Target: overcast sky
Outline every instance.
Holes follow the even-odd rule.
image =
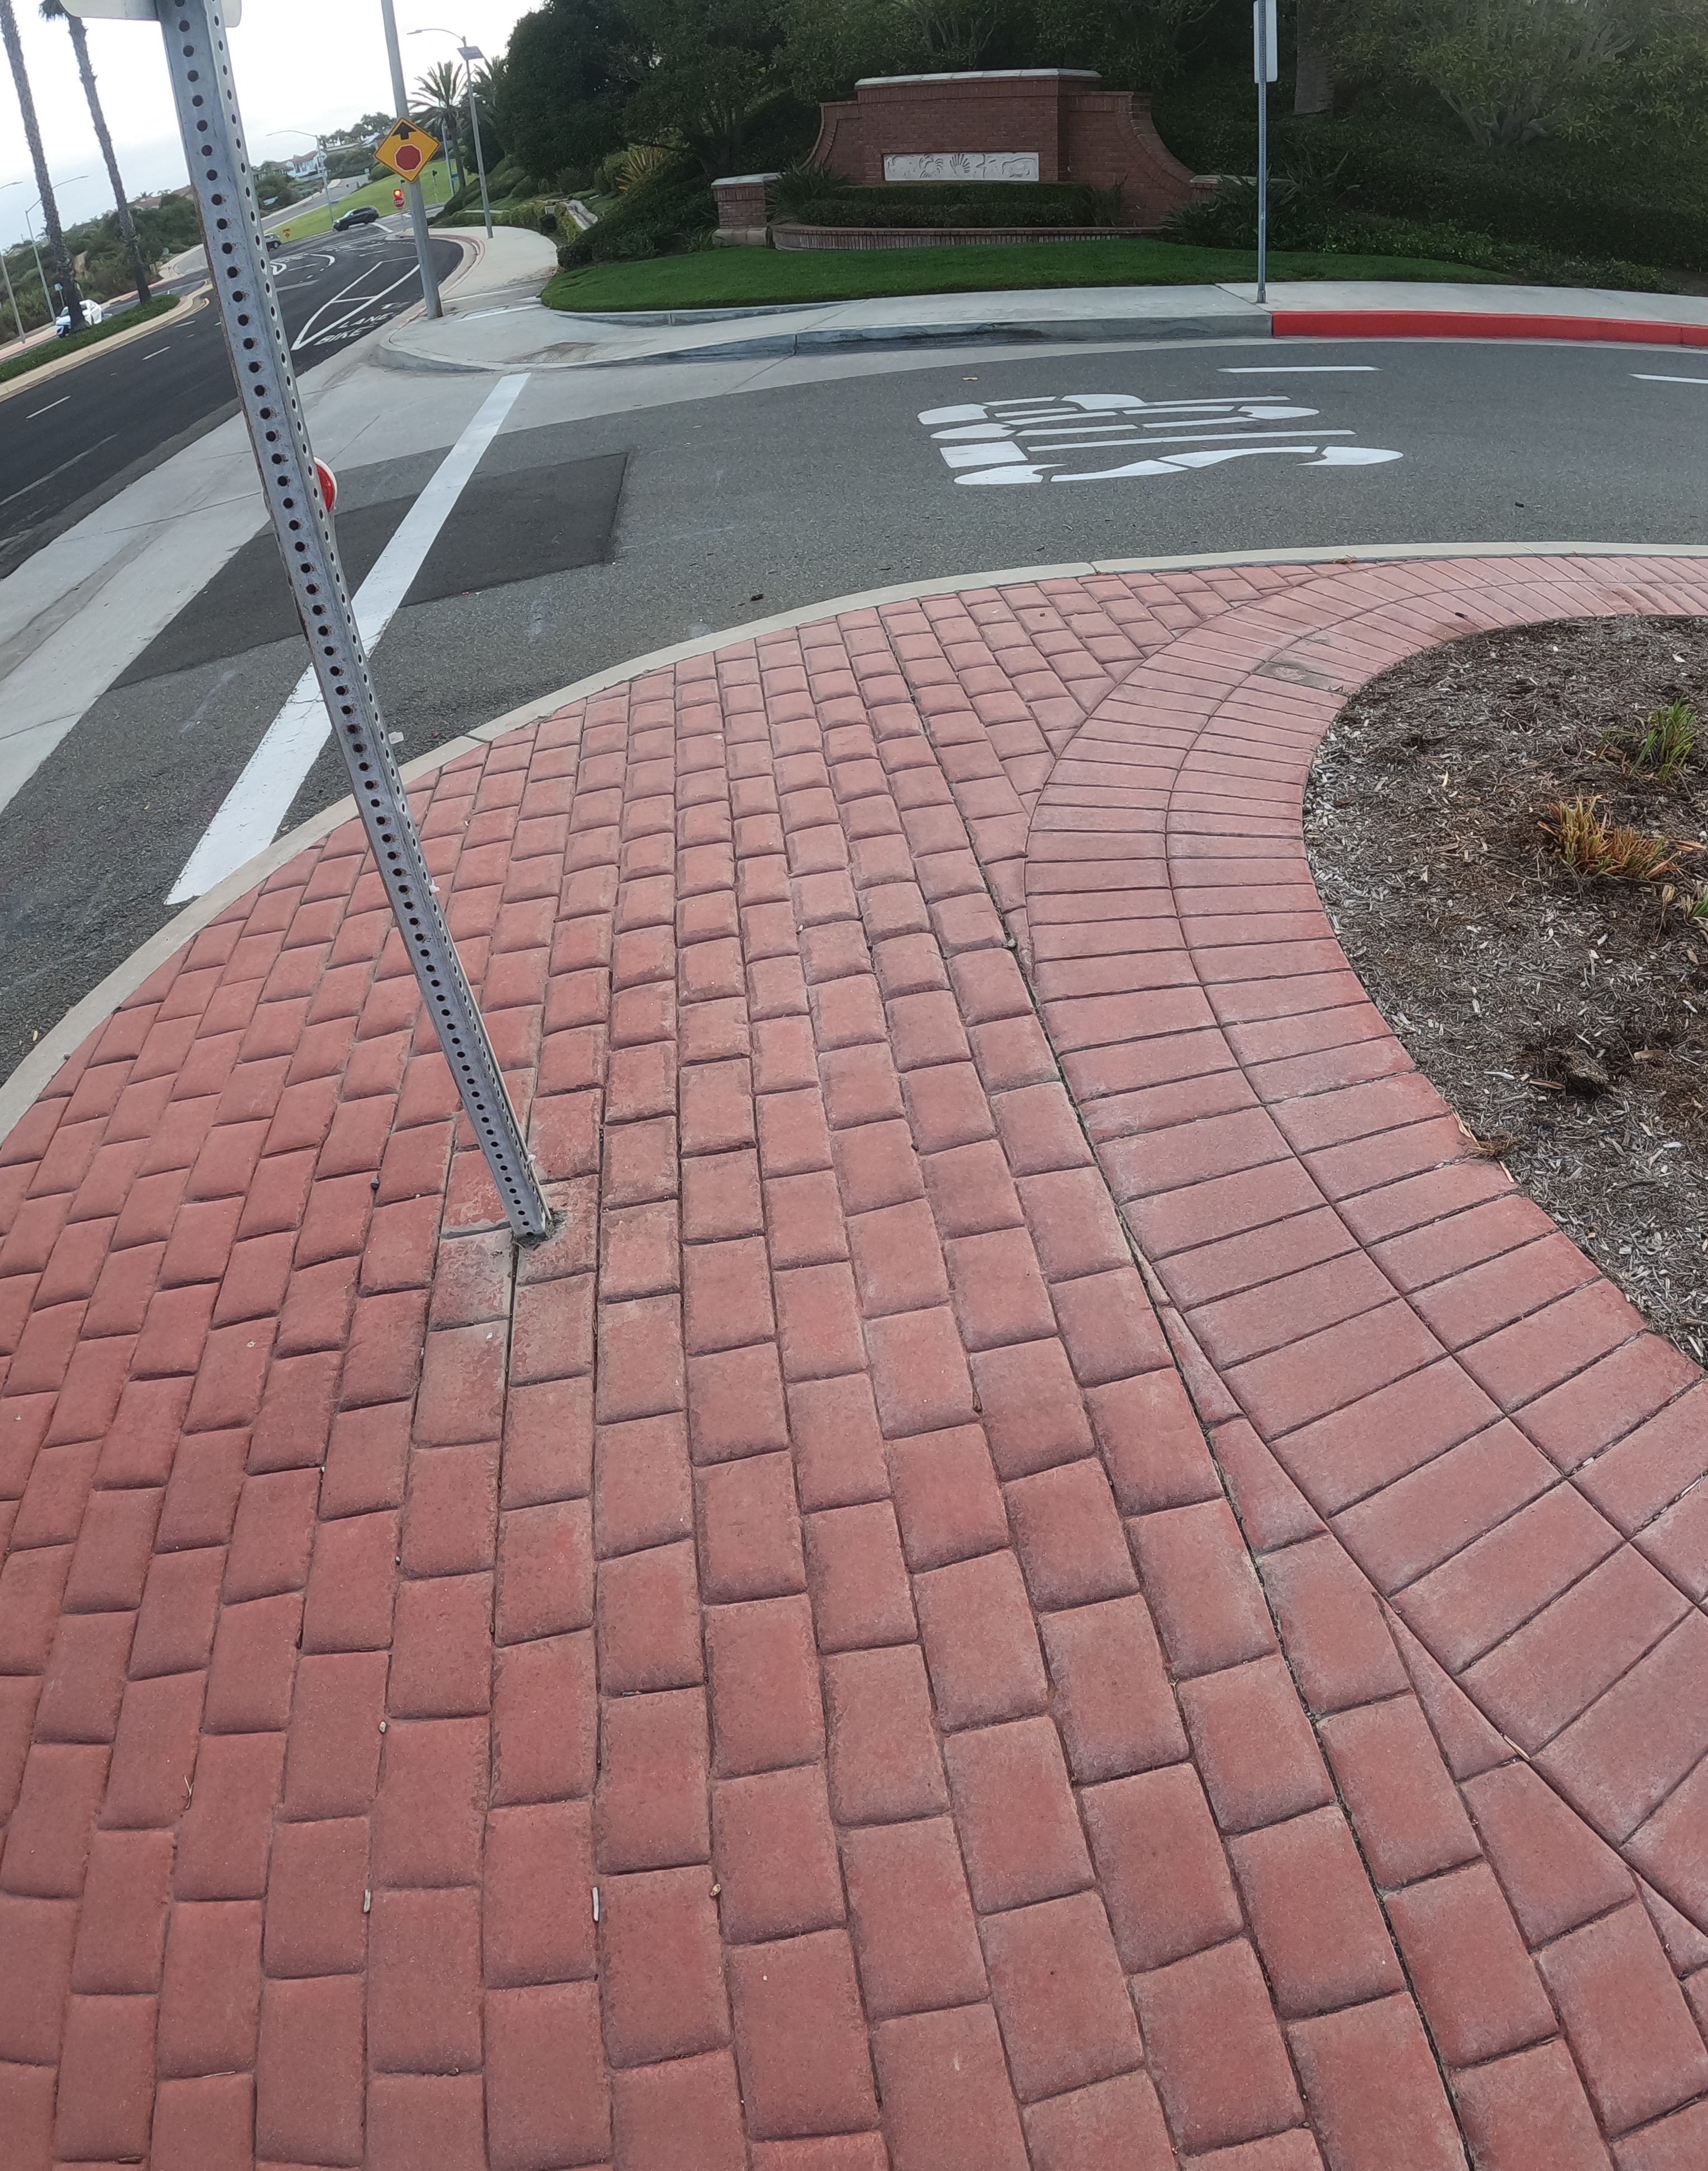
[[[392,99],[378,0],[247,0],[241,24],[230,33],[247,137],[253,158],[284,157],[311,147],[310,133],[346,124],[364,112],[391,109]],[[87,26],[92,58],[128,196],[181,185],[186,178],[157,27],[143,23],[90,21]],[[62,217],[72,223],[110,208],[111,196],[65,25],[41,21],[35,0],[13,0],[46,153]],[[513,26],[533,0],[394,0],[409,83],[435,60],[456,57],[452,39],[406,35],[410,29],[432,23],[463,33],[490,56],[502,51]],[[36,188],[8,68],[0,55],[0,244],[20,239]]]

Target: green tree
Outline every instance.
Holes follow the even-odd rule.
[[[1385,79],[1405,78],[1427,86],[1442,98],[1480,147],[1496,151],[1516,151],[1545,134],[1593,132],[1623,99],[1664,98],[1700,64],[1705,41],[1704,0],[1336,0],[1329,35],[1338,57],[1349,67]]]
[[[453,184],[459,189],[463,183],[459,153],[466,116],[463,77],[454,61],[444,60],[434,63],[418,78],[415,86],[416,104],[413,117],[440,139],[453,171]]]
[[[264,211],[274,211],[289,206],[297,201],[297,191],[289,175],[281,163],[270,159],[255,169],[254,179],[256,196]]]
[[[1111,88],[1147,89],[1180,72],[1182,35],[1211,13],[1216,0],[1039,0],[1027,63],[1095,67]]]
[[[629,132],[645,140],[679,142],[699,158],[708,179],[742,170],[742,146],[755,113],[788,83],[784,0],[630,0],[631,13],[656,59],[628,104],[624,118]]]
[[[61,292],[69,311],[70,330],[74,333],[83,329],[84,321],[71,260],[66,245],[23,54],[13,0],[0,0],[0,43],[4,43],[39,191],[43,221]]]
[[[929,50],[916,16],[906,0],[785,0],[785,65],[791,86],[800,97],[810,99],[847,99],[859,78],[924,71],[929,65]]]
[[[508,151],[535,179],[551,181],[564,173],[586,173],[627,140],[624,109],[652,63],[647,41],[618,0],[545,0],[545,4],[520,19],[513,30],[492,105],[495,125]]]

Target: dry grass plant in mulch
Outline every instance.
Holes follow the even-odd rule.
[[[1469,637],[1418,653],[1352,696],[1322,745],[1306,796],[1306,837],[1318,887],[1344,948],[1375,1003],[1483,1150],[1497,1156],[1660,1330],[1700,1361],[1708,1348],[1708,903],[1692,915],[1708,880],[1708,619],[1621,618],[1565,621]],[[1658,715],[1663,737],[1644,742]]]

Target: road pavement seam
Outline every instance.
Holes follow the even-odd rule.
[[[404,782],[415,785],[473,748],[537,722],[571,701],[584,700],[635,678],[743,641],[842,614],[911,599],[1092,575],[1186,571],[1222,566],[1369,563],[1442,557],[1708,557],[1708,545],[1546,542],[1519,544],[1432,544],[1321,546],[1098,560],[941,577],[858,592],[646,652],[528,702],[401,765]],[[0,1146],[88,1032],[112,1014],[158,966],[251,887],[356,813],[354,800],[347,797],[309,817],[180,911],[51,1028],[0,1087]]]

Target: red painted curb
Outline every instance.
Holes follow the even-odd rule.
[[[1708,346],[1708,326],[1594,318],[1470,312],[1352,310],[1346,311],[1277,310],[1272,315],[1273,336],[1532,339],[1563,340]]]

